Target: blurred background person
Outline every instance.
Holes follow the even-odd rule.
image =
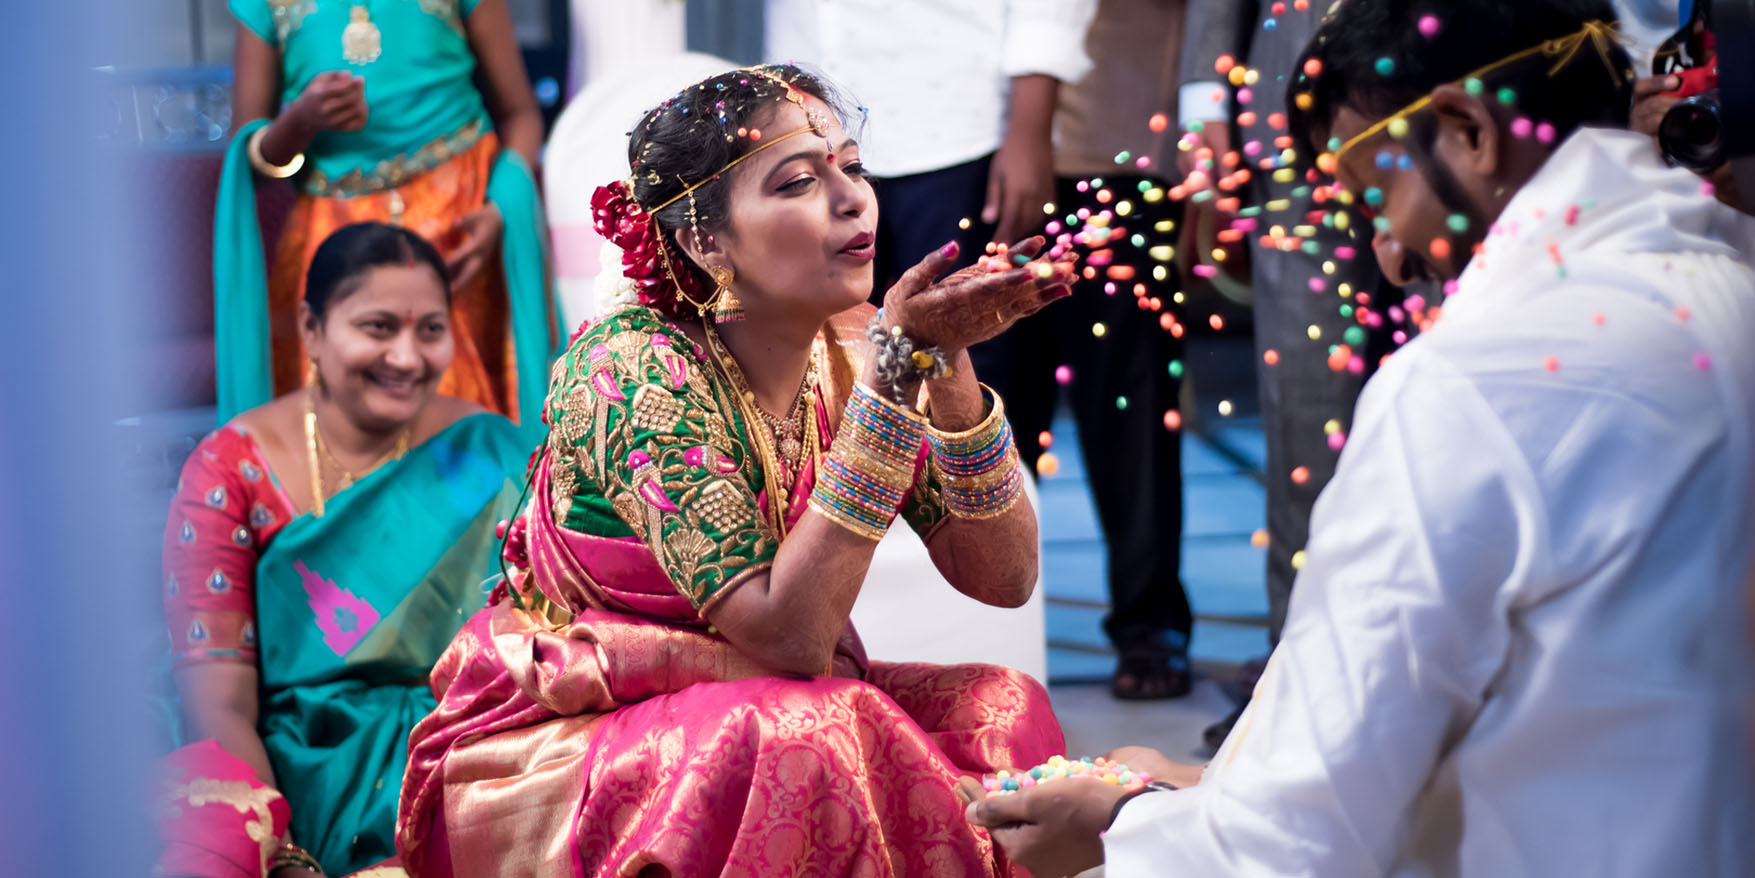
[[[1049,231],[1067,235],[1084,224],[1078,215],[1105,215],[1108,240],[1089,243],[1094,255],[1070,301],[1051,314],[1036,315],[975,350],[980,373],[1012,402],[1008,411],[1023,458],[1035,469],[1060,396],[1056,377],[1064,380],[1107,553],[1109,606],[1102,627],[1119,659],[1109,686],[1114,697],[1131,700],[1173,698],[1188,693],[1192,681],[1188,650],[1193,617],[1180,576],[1183,500],[1179,398],[1180,335],[1171,333],[1179,312],[1172,300],[1181,280],[1160,249],[1183,215],[1181,205],[1166,196],[1176,166],[1173,145],[1153,130],[1176,115],[1177,86],[1190,71],[1184,63],[1201,51],[1183,51],[1184,39],[1198,48],[1214,34],[1185,30],[1183,0],[1099,0],[1082,45],[1093,65],[1083,75],[1058,87],[1054,120],[1054,189]]]
[[[1212,159],[1199,159],[1197,147],[1180,153],[1181,170],[1217,178],[1247,169],[1248,180],[1236,190],[1243,212],[1222,217],[1213,200],[1189,208],[1210,213],[1212,222],[1243,229],[1254,293],[1253,311],[1261,423],[1266,442],[1266,572],[1269,646],[1277,644],[1317,497],[1333,475],[1340,448],[1365,379],[1397,329],[1405,341],[1410,325],[1392,326],[1379,275],[1366,243],[1345,230],[1314,224],[1294,235],[1315,205],[1311,186],[1291,168],[1291,141],[1283,109],[1296,58],[1320,25],[1323,2],[1268,3],[1249,0],[1189,0],[1191,26],[1221,35],[1198,45],[1199,57],[1189,58],[1191,75],[1181,91],[1182,117],[1195,145],[1212,149]],[[1244,702],[1204,734],[1207,745],[1216,749],[1241,713],[1260,663],[1243,669]],[[1370,326],[1371,313],[1379,314],[1377,327]]]
[[[186,462],[165,528],[163,596],[186,739],[198,741],[169,760],[180,771],[167,804],[182,816],[167,822],[166,874],[231,875],[209,869],[231,852],[262,853],[278,878],[296,878],[315,861],[329,874],[343,875],[393,856],[392,835],[409,731],[435,706],[425,677],[466,616],[484,605],[481,582],[498,570],[497,524],[515,512],[527,451],[510,421],[436,390],[455,350],[447,270],[433,246],[404,228],[368,222],[340,228],[313,255],[297,322],[316,375],[314,383],[240,415],[202,441]],[[290,841],[250,834],[248,809],[203,807],[219,782],[248,789],[259,804],[281,799],[290,811]]]
[[[851,0],[826,4],[818,0],[766,0],[765,56],[776,62],[795,61],[819,67],[863,107],[866,123],[855,127],[882,205],[875,273],[880,291],[909,267],[954,238],[961,246],[961,265],[972,263],[989,241],[1015,242],[1044,224],[1043,206],[1054,198],[1053,119],[1061,84],[1077,80],[1092,68],[1082,44],[1096,0]]]
[[[1705,4],[1706,0],[1614,0],[1620,31],[1629,43],[1626,47],[1638,70],[1646,70],[1664,42],[1689,18],[1694,6]]]
[[[1751,210],[1725,156],[1725,139],[1719,114],[1710,108],[1717,106],[1718,70],[1717,35],[1714,30],[1710,2],[1685,0],[1670,20],[1678,24],[1678,29],[1662,37],[1654,51],[1649,43],[1640,43],[1651,63],[1638,68],[1642,75],[1635,85],[1635,99],[1631,122],[1633,129],[1651,137],[1670,163],[1682,165],[1702,176],[1712,187],[1720,201],[1746,213]],[[1689,106],[1680,113],[1672,113],[1685,102]]]
[[[457,356],[439,389],[523,422],[533,444],[541,428],[536,422],[556,341],[552,295],[544,254],[547,243],[533,176],[543,139],[543,120],[525,71],[505,0],[454,0],[354,4],[228,0],[236,19],[233,117],[240,125],[226,160],[215,225],[215,301],[220,420],[305,385],[307,364],[296,319],[305,266],[330,231],[367,219],[404,225],[438,245],[454,278],[453,329]],[[291,178],[299,193],[271,261],[263,256],[251,171],[266,178]]]

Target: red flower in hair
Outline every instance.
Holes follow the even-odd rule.
[[[699,281],[673,249],[665,244],[662,233],[654,220],[636,201],[627,181],[616,181],[595,191],[591,201],[595,229],[622,250],[623,275],[633,281],[639,301],[672,316],[681,316],[685,303],[678,297],[678,288],[689,297],[700,301],[703,294]]]

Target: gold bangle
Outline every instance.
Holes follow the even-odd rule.
[[[264,125],[252,134],[247,144],[247,153],[250,163],[257,173],[273,179],[284,179],[299,173],[305,162],[305,154],[301,152],[293,157],[287,164],[280,166],[269,163],[261,154],[261,143],[270,126]]]
[[[992,407],[985,417],[975,426],[963,431],[951,432],[942,430],[928,422],[927,429],[930,437],[938,442],[955,446],[975,444],[981,441],[989,440],[1004,419],[1004,407],[1002,398],[988,386],[984,384],[978,384],[986,397],[992,399]]]
[[[832,449],[831,454],[839,457],[853,469],[886,487],[898,490],[905,490],[913,485],[915,478],[914,468],[911,461],[906,465],[901,465],[864,446],[855,439]]]
[[[813,493],[808,502],[811,509],[844,529],[874,542],[880,542],[887,532],[887,528],[879,529],[839,511]]]
[[[320,875],[326,875],[321,865],[314,856],[304,849],[287,841],[275,853],[270,860],[269,867],[270,872],[286,866],[294,866],[306,869]]]

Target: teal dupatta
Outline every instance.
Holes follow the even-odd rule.
[[[254,175],[246,151],[249,137],[268,122],[258,119],[241,127],[227,152],[216,204],[214,250],[215,339],[219,423],[228,423],[234,416],[273,399],[268,301],[268,271],[257,214]],[[510,150],[501,150],[488,181],[487,199],[499,207],[504,218],[501,251],[509,298],[511,331],[516,359],[518,406],[525,442],[533,448],[545,434],[540,419],[546,393],[549,365],[561,351],[550,330],[551,315],[558,316],[558,300],[549,279],[548,232],[533,173],[520,155]]]
[[[485,604],[484,583],[498,571],[497,522],[511,517],[518,498],[526,448],[518,431],[499,415],[481,414],[464,419],[329,500],[322,518],[307,514],[288,524],[268,545],[258,561],[256,593],[262,676],[261,735],[279,785],[292,807],[294,840],[309,849],[332,875],[347,874],[393,856],[397,804],[410,730],[436,706],[425,678],[465,619]]]

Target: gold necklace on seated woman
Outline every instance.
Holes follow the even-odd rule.
[[[399,433],[391,450],[357,473],[349,470],[335,457],[324,440],[318,426],[314,403],[315,388],[308,386],[305,393],[303,419],[311,481],[314,515],[321,518],[324,513],[326,495],[322,478],[320,457],[328,460],[341,476],[337,492],[345,490],[383,465],[404,455],[409,447],[411,424]]]
[[[794,486],[806,459],[815,460],[821,457],[820,438],[814,424],[817,366],[814,352],[798,393],[785,418],[777,418],[760,409],[740,367],[718,334],[711,320],[703,320],[704,332],[717,365],[733,391],[763,472],[768,502],[768,520],[776,535],[783,539],[788,529],[785,521],[790,489]]]

